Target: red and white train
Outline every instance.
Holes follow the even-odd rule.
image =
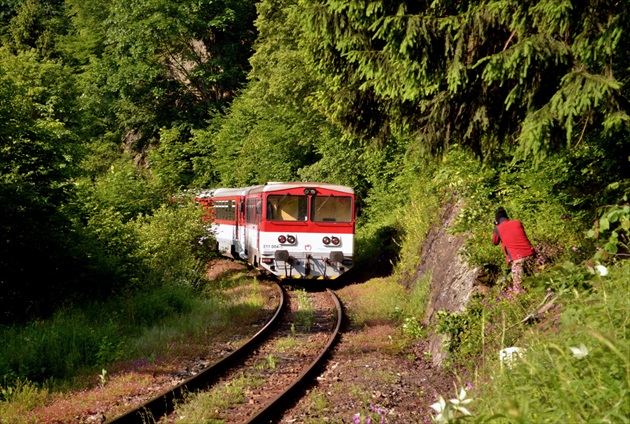
[[[283,279],[335,279],[349,270],[353,264],[355,220],[355,194],[353,189],[346,186],[322,183],[294,182],[270,182],[262,185],[239,188],[219,188],[198,196],[196,200],[211,210],[212,228],[219,250],[223,255],[246,260],[254,267]]]

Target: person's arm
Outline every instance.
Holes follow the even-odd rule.
[[[501,241],[499,232],[497,226],[495,226],[493,232],[493,244],[496,245]]]

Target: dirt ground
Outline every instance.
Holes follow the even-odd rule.
[[[428,406],[435,402],[439,393],[446,396],[453,394],[453,376],[444,373],[432,365],[431,360],[425,359],[423,353],[429,347],[425,344],[418,344],[404,354],[394,354],[386,348],[390,336],[396,329],[386,326],[380,326],[365,329],[357,332],[344,332],[325,368],[312,386],[307,389],[304,397],[284,414],[280,422],[285,423],[429,423],[433,414]]]

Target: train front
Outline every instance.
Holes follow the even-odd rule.
[[[352,188],[340,185],[305,183],[280,183],[266,185],[263,197],[263,217],[260,227],[260,266],[280,278],[297,279],[303,278],[316,279],[335,279],[349,270],[353,264],[355,217],[355,194]]]

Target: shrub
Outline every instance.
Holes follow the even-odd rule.
[[[134,226],[138,234],[140,251],[145,263],[159,279],[172,283],[185,284],[197,287],[201,281],[205,278],[206,264],[213,254],[212,248],[214,241],[202,224],[202,209],[190,201],[184,201],[163,205],[151,215],[141,215],[135,222]]]

